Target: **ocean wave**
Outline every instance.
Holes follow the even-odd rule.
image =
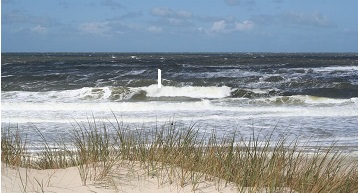
[[[256,98],[265,98],[274,96],[281,95],[281,93],[279,90],[271,89],[232,89],[231,93],[231,97],[236,98],[247,98],[251,99]]]
[[[158,90],[157,85],[150,85],[152,86],[142,88],[143,90],[147,92],[147,96],[152,97],[179,97],[200,98],[223,98],[227,97],[231,95],[231,88],[226,86],[217,87],[213,86],[208,87],[188,86],[183,87],[165,86],[159,89]]]
[[[257,105],[246,105],[234,104],[239,101],[229,101],[229,100],[218,102],[215,100],[203,99],[205,100],[184,102],[178,101],[162,102],[164,101],[134,102],[129,101],[125,102],[92,102],[88,103],[74,102],[69,103],[49,102],[2,102],[2,118],[12,117],[18,119],[28,119],[32,117],[39,117],[42,119],[62,119],[63,116],[70,117],[82,117],[86,114],[96,113],[100,117],[106,114],[108,118],[113,110],[128,115],[138,116],[138,114],[144,117],[150,116],[158,113],[165,117],[172,116],[175,114],[182,116],[196,115],[193,117],[201,117],[200,114],[205,117],[209,115],[218,116],[225,115],[222,119],[228,116],[233,119],[267,118],[290,117],[357,117],[358,113],[356,105],[346,105],[342,106],[332,105],[317,105],[305,106],[299,105],[295,106],[269,105],[262,105],[257,103]]]
[[[326,72],[343,71],[348,71],[346,72],[352,71],[357,72],[358,70],[358,66],[332,66],[328,67],[324,67],[314,68],[311,69],[317,72]]]
[[[36,92],[22,91],[3,91],[1,95],[3,101],[8,102],[66,102],[91,102],[96,101],[100,102],[143,101],[193,101],[205,99],[219,99],[219,100],[231,98],[244,99],[248,100],[241,100],[242,103],[277,105],[288,104],[295,105],[327,104],[357,104],[357,97],[345,98],[325,97],[312,95],[298,94],[291,94],[283,92],[278,89],[255,89],[233,88],[226,86],[209,86],[205,87],[201,86],[164,86],[159,89],[155,83],[154,85],[139,87],[126,87],[122,86],[112,87],[85,87],[80,89],[53,91]]]
[[[15,75],[1,75],[1,78],[5,78],[12,77]]]
[[[6,102],[2,104],[2,109],[8,111],[19,111],[21,110],[25,112],[30,111],[51,111],[55,112],[64,111],[76,111],[97,112],[99,111],[110,112],[111,108],[113,110],[125,112],[145,112],[168,111],[173,112],[177,111],[186,110],[208,110],[212,109],[223,110],[229,109],[225,107],[214,107],[210,101],[206,100],[201,101],[191,102],[184,103],[178,102],[165,103],[157,101],[143,102],[129,102],[115,103],[111,102],[95,103],[96,102],[88,103],[75,102],[69,103],[65,103],[47,102],[43,103],[23,102],[12,103],[10,102]]]
[[[282,105],[282,104],[303,105],[333,105],[346,104],[355,103],[355,102],[354,98],[350,99],[337,99],[331,98],[321,97],[306,95],[296,95],[292,96],[277,96],[266,98],[262,98],[256,99],[251,103],[271,104]]]
[[[178,97],[182,99],[185,98],[195,98],[199,99],[212,98],[220,98],[229,97],[231,92],[231,88],[226,86],[218,87],[204,87],[186,86],[182,87],[168,86],[164,86],[158,90],[157,84],[145,87],[122,87],[124,86],[116,87],[85,87],[80,89],[57,91],[32,92],[26,91],[12,91],[2,92],[2,98],[7,101],[13,102],[17,101],[34,102],[55,102],[94,101],[94,100],[101,101],[108,101],[145,100],[148,98],[159,98]]]

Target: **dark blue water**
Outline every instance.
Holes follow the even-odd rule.
[[[270,89],[275,90],[275,95],[309,95],[336,98],[347,98],[358,97],[358,54],[342,54],[338,53],[320,54],[299,53],[293,54],[250,53],[219,54],[170,54],[160,53],[156,54],[134,53],[130,54],[110,53],[4,53],[2,57],[2,82],[1,86],[3,91],[49,91],[79,89],[85,87],[141,87],[156,84],[157,68],[162,70],[164,80],[163,84],[167,86],[226,86],[236,89]]]

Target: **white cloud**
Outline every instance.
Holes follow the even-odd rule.
[[[254,22],[248,20],[241,22],[237,21],[225,20],[220,20],[215,22],[214,22],[210,28],[207,32],[212,33],[228,33],[238,31],[240,32],[252,30],[254,27]],[[201,29],[200,31],[202,31]]]
[[[147,28],[147,32],[148,31],[152,33],[158,33],[162,32],[162,28],[157,26],[151,26]]]
[[[79,26],[79,28],[80,30],[85,32],[88,33],[100,35],[104,35],[111,30],[111,27],[109,26],[109,22],[87,22],[89,23],[84,23]]]
[[[167,16],[172,16],[174,13],[174,11],[168,8],[164,8],[158,7],[157,8],[153,8],[151,11],[152,14],[156,16],[166,17]]]
[[[331,26],[332,24],[327,17],[322,15],[320,12],[316,11],[315,12],[309,13],[289,12],[282,15],[284,16],[282,16],[285,21],[290,23],[293,24],[306,25],[319,26],[324,27]]]
[[[212,32],[223,32],[227,31],[226,26],[227,25],[226,22],[227,21],[222,20],[214,22],[209,31]]]
[[[48,29],[47,31],[47,28],[40,25],[38,25],[30,29],[31,31],[36,33],[43,34],[47,33]]]
[[[191,18],[193,14],[191,12],[187,11],[179,11],[175,14],[177,14],[177,16],[184,18]]]
[[[188,11],[180,10],[179,11],[170,9],[171,8],[156,7],[151,10],[151,14],[159,18],[156,22],[157,25],[162,26],[174,26],[179,27],[180,25],[181,29],[179,30],[188,29],[194,24],[193,21],[194,16],[193,16],[192,12]]]
[[[15,10],[12,10],[5,12],[2,13],[2,23],[9,24],[19,23],[23,24],[40,25],[51,26],[58,25],[59,23],[57,20],[47,16],[37,16],[30,14],[25,11],[19,10],[13,9]]]
[[[183,20],[175,18],[168,18],[168,22],[171,24],[178,25],[184,22],[183,21]]]
[[[151,13],[155,16],[164,17],[179,18],[183,19],[185,18],[187,19],[192,18],[192,14],[193,15],[191,12],[182,10],[178,11],[173,10],[169,8],[157,7],[151,10]]]
[[[254,25],[254,22],[247,20],[246,21],[240,22],[236,22],[235,25],[236,27],[234,28],[238,31],[248,31],[252,29],[253,29]]]
[[[332,27],[336,26],[329,18],[321,14],[320,12],[316,11],[307,13],[303,12],[296,12],[290,11],[292,12],[287,12],[275,15],[262,15],[254,16],[253,19],[256,23],[266,24],[269,25],[274,24],[278,24],[286,26],[300,27],[304,26],[319,27]]]

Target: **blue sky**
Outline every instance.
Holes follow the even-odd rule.
[[[352,0],[188,0],[68,0],[2,0],[1,14],[2,52],[131,52],[358,52],[358,0]]]

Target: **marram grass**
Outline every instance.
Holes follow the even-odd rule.
[[[158,184],[175,183],[181,186],[191,185],[194,192],[199,182],[206,180],[216,181],[218,190],[229,183],[236,185],[238,192],[255,192],[264,188],[267,192],[276,192],[283,188],[288,188],[289,192],[348,192],[358,192],[358,168],[357,159],[345,155],[333,147],[326,149],[317,148],[314,152],[304,152],[297,144],[297,140],[288,141],[288,138],[283,137],[274,142],[269,135],[263,142],[255,133],[247,140],[235,141],[239,138],[235,132],[229,136],[218,138],[215,131],[207,135],[200,134],[198,130],[193,125],[186,128],[177,128],[175,124],[165,124],[150,131],[142,129],[125,127],[119,122],[107,124],[103,122],[98,123],[95,119],[86,125],[78,124],[70,133],[70,143],[46,139],[39,129],[36,130],[42,141],[43,150],[38,152],[31,152],[27,149],[31,143],[27,137],[21,134],[19,129],[7,128],[2,128],[1,145],[1,162],[14,168],[18,167],[42,169],[56,169],[77,166],[84,186],[89,181],[98,181],[112,183],[116,166],[134,167],[138,165],[144,170],[149,177],[157,177]]]

